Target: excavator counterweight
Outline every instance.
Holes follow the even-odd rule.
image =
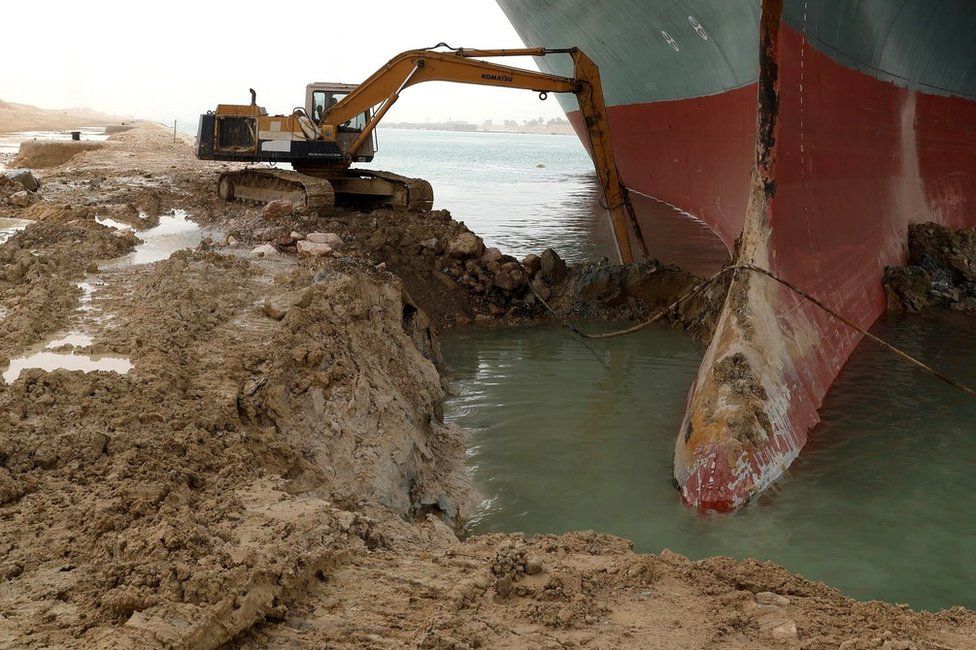
[[[256,103],[256,95],[252,89],[250,105],[220,105],[200,118],[196,154],[201,159],[253,163],[288,163],[294,171],[256,167],[222,173],[217,186],[222,199],[264,203],[283,198],[317,214],[328,214],[336,203],[373,207],[382,206],[421,211],[431,210],[434,195],[428,182],[391,173],[352,167],[355,162],[371,162],[377,149],[374,130],[405,88],[430,80],[532,90],[544,97],[549,92],[572,93],[577,97],[587,133],[587,142],[610,215],[621,261],[632,262],[631,232],[636,233],[640,253],[648,255],[615,162],[598,68],[579,48],[552,49],[534,48],[492,50],[442,49],[435,48],[402,52],[360,84],[315,83],[307,85],[305,105],[288,115],[270,115]],[[507,66],[473,57],[570,55],[574,62],[574,77],[564,77]]]

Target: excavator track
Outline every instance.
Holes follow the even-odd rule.
[[[433,191],[430,183],[423,179],[407,177],[390,172],[374,170],[350,169],[349,172],[366,175],[403,186],[406,191],[405,201],[402,205],[398,204],[391,205],[391,207],[402,208],[412,211],[427,212],[432,209],[433,201]]]
[[[328,180],[286,170],[254,168],[222,173],[218,182],[218,194],[226,201],[234,201],[265,204],[275,200],[286,200],[320,215],[332,214],[335,203],[335,196],[332,185]]]

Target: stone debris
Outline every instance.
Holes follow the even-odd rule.
[[[276,256],[280,254],[276,247],[268,243],[255,246],[251,251],[252,255],[260,257]]]
[[[889,310],[919,313],[931,308],[945,309],[976,314],[976,228],[955,231],[935,223],[909,224],[908,233],[909,256],[907,266],[885,268],[884,283]]]
[[[266,220],[274,220],[289,216],[294,212],[294,203],[284,200],[274,200],[263,206],[260,213],[262,218]]]
[[[333,251],[332,247],[325,243],[316,242],[310,239],[298,241],[296,246],[298,255],[320,256],[331,255]]]
[[[335,233],[321,232],[309,232],[305,238],[307,241],[319,244],[324,244],[328,246],[333,250],[341,250],[344,243],[341,237]],[[299,237],[293,237],[296,239],[302,239]]]
[[[471,258],[480,257],[483,253],[485,249],[482,239],[473,233],[469,232],[462,232],[452,239],[448,246],[448,253],[451,257],[462,258]]]
[[[3,177],[20,185],[21,189],[30,192],[36,192],[40,187],[40,182],[30,169],[9,169],[0,173]]]

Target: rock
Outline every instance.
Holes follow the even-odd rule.
[[[439,242],[437,238],[431,238],[420,242],[420,246],[429,250],[436,251]]]
[[[23,190],[13,194],[8,197],[8,202],[14,206],[24,208],[28,207],[38,200],[36,195],[25,190]]]
[[[540,271],[544,280],[551,285],[557,284],[565,278],[567,273],[567,265],[552,248],[547,248],[542,253],[540,257]]]
[[[503,269],[497,272],[494,276],[494,282],[495,286],[507,291],[513,290],[515,286],[515,283],[511,273]]]
[[[270,244],[265,243],[258,246],[252,249],[251,254],[259,257],[274,256],[279,254],[278,250],[274,246]]]
[[[487,248],[484,253],[481,257],[481,261],[487,263],[487,262],[498,261],[502,258],[502,252],[497,248],[493,247],[491,248]]]
[[[482,239],[473,233],[469,232],[465,232],[458,235],[449,242],[448,249],[448,254],[453,257],[461,258],[480,257],[484,251],[484,245]]]
[[[294,306],[307,307],[310,299],[310,295],[308,291],[304,289],[299,289],[275,296],[265,300],[262,306],[262,311],[268,316],[276,320],[281,320]]]
[[[794,641],[798,639],[798,634],[796,625],[794,621],[789,620],[773,628],[772,633],[773,638],[782,641]]]
[[[238,246],[240,242],[237,238],[232,235],[229,235],[226,240],[227,245],[233,247],[234,247]]]
[[[786,607],[790,602],[787,597],[771,592],[758,592],[755,597],[758,603],[764,605]]]
[[[96,262],[90,262],[86,267],[86,273],[90,274],[94,274],[98,272],[98,267]]]
[[[549,289],[540,277],[537,277],[532,280],[531,284],[534,291],[542,300],[548,300],[551,294]]]
[[[522,263],[525,270],[531,277],[541,269],[541,259],[539,255],[534,254],[530,254],[526,255]]]
[[[40,181],[35,177],[30,169],[15,169],[2,172],[4,177],[20,184],[23,190],[30,192],[36,192],[40,186]]]
[[[593,300],[597,298],[604,297],[610,293],[611,285],[610,271],[606,269],[593,269],[580,279],[577,286],[577,293],[580,301],[585,302]]]
[[[308,240],[302,240],[297,242],[297,251],[299,255],[322,256],[331,254],[333,249],[328,244],[315,242]]]
[[[292,231],[290,234],[290,237],[295,240],[301,240],[306,238],[303,235],[296,231]]]
[[[453,291],[458,289],[458,284],[450,276],[443,272],[435,269],[432,273],[433,277],[443,284],[445,288]]]
[[[278,219],[293,214],[295,205],[292,202],[283,200],[274,200],[265,205],[261,211],[261,217],[268,220]]]
[[[320,244],[325,244],[334,250],[339,250],[343,247],[344,242],[340,236],[334,233],[312,232],[306,235],[305,239],[310,242]]]

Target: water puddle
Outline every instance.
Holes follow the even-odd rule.
[[[91,337],[81,333],[71,333],[47,342],[40,349],[36,348],[27,354],[10,359],[9,364],[3,372],[2,377],[7,384],[14,382],[24,370],[37,368],[48,372],[60,369],[71,370],[80,370],[86,372],[99,371],[112,371],[123,375],[134,367],[126,356],[114,354],[96,354],[88,355],[62,349],[68,346],[75,348],[84,348],[92,343]]]
[[[24,229],[31,221],[22,219],[0,218],[0,245],[12,236],[18,231]]]
[[[188,218],[188,213],[184,210],[174,210],[172,214],[160,216],[158,226],[135,233],[144,241],[131,254],[99,264],[104,269],[114,269],[137,265],[148,264],[167,259],[176,251],[188,248],[195,248],[203,238],[203,232],[199,225]],[[131,226],[106,218],[98,217],[97,222],[122,230],[132,230]]]

